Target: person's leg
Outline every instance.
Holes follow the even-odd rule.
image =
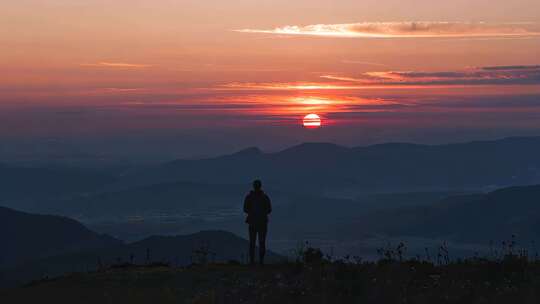
[[[267,229],[267,225],[265,224],[266,225],[261,225],[258,230],[259,246],[259,261],[261,265],[264,264],[264,259],[266,251],[266,241]]]
[[[256,243],[257,231],[253,225],[249,225],[249,254],[250,264],[254,264],[255,262],[255,251]]]

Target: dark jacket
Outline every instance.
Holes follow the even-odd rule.
[[[268,220],[268,216],[272,211],[271,202],[269,197],[261,190],[257,191],[251,191],[246,197],[244,201],[244,211],[247,215],[246,222],[251,225],[256,225],[267,224]]]

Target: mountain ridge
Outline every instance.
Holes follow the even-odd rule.
[[[266,153],[257,148],[248,148],[233,154],[212,158],[193,160],[176,160],[164,163],[149,170],[143,170],[127,176],[119,184],[127,186],[176,181],[191,181],[216,184],[245,184],[256,178],[280,188],[289,190],[318,191],[323,192],[330,189],[340,189],[355,188],[362,191],[385,192],[447,190],[481,190],[523,184],[532,184],[540,181],[540,137],[511,137],[497,140],[438,145],[426,145],[403,143],[390,143],[359,147],[346,147],[328,143],[305,143],[288,148],[278,152]]]

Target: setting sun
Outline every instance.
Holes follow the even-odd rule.
[[[316,114],[307,114],[303,119],[303,126],[307,128],[317,128],[321,127],[321,121],[320,117]]]

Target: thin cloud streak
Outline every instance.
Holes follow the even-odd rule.
[[[460,71],[443,71],[433,72],[411,71],[366,72],[357,77],[334,75],[321,75],[320,78],[348,83],[356,83],[362,85],[421,85],[425,86],[442,85],[540,85],[540,66],[536,65],[530,66],[501,66],[483,67]]]
[[[339,90],[359,90],[382,89],[410,89],[417,88],[419,89],[425,87],[424,85],[396,84],[388,84],[382,83],[378,85],[372,83],[368,83],[360,85],[350,84],[329,83],[317,82],[309,82],[289,83],[283,82],[261,83],[256,83],[248,82],[244,83],[234,82],[236,83],[223,84],[213,89],[217,91],[251,91],[281,90],[300,91],[316,91]],[[436,86],[429,86],[435,88],[447,88],[456,87],[453,85],[440,85]]]
[[[88,63],[80,64],[80,66],[85,67],[95,67],[108,68],[129,69],[138,69],[152,67],[152,65],[144,64],[138,64],[119,62],[100,62],[96,63]]]
[[[313,95],[291,96],[287,94],[283,95],[256,94],[252,95],[229,96],[225,98],[200,99],[195,102],[148,102],[132,102],[122,103],[123,106],[145,109],[145,112],[156,110],[171,113],[171,111],[180,111],[185,115],[203,117],[216,115],[231,116],[251,120],[265,120],[277,117],[293,120],[300,118],[311,112],[325,115],[329,113],[356,112],[369,113],[389,111],[394,111],[401,108],[416,105],[412,103],[382,98],[367,98],[345,95],[340,96],[330,95]]]
[[[452,71],[397,71],[365,72],[355,76],[345,75],[320,75],[319,77],[327,81],[295,82],[236,82],[219,85],[212,90],[219,91],[333,91],[391,89],[446,89],[467,88],[519,86],[540,86],[540,66],[535,64],[530,66],[491,66]]]
[[[390,98],[367,98],[355,96],[348,93],[341,95],[331,94],[326,95],[292,95],[287,94],[277,95],[260,94],[250,95],[234,95],[226,97],[193,100],[188,102],[181,101],[177,102],[171,101],[127,102],[119,104],[114,109],[124,109],[131,113],[144,113],[153,117],[178,117],[182,123],[202,123],[211,119],[215,125],[248,125],[255,122],[265,123],[272,122],[278,125],[299,124],[302,117],[309,113],[316,113],[326,118],[334,116],[333,122],[337,124],[355,124],[355,118],[362,119],[369,119],[375,122],[380,120],[381,115],[390,115],[404,117],[435,117],[441,113],[449,113],[473,115],[475,113],[481,115],[493,113],[506,117],[510,115],[525,114],[537,115],[540,111],[539,95],[505,96],[470,96],[462,95],[449,98],[441,95],[424,95],[402,96],[398,95]],[[349,120],[342,120],[347,116]]]
[[[428,21],[421,21],[417,22],[368,22],[337,24],[318,24],[302,26],[294,25],[289,25],[272,29],[243,29],[235,30],[236,32],[287,35],[353,38],[455,38],[488,37],[529,37],[540,36],[540,31],[536,25],[531,23],[495,23],[473,22],[450,22]]]

